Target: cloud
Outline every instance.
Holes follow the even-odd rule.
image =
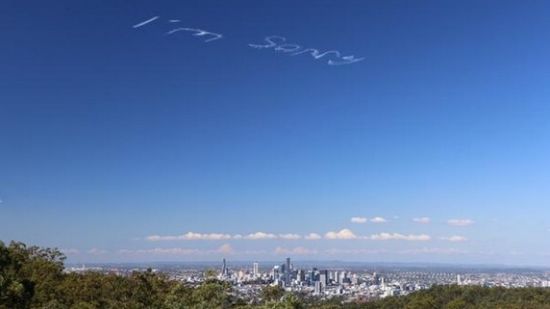
[[[385,223],[388,221],[385,218],[381,217],[375,217],[371,219],[370,218],[370,222],[375,223]]]
[[[225,254],[232,254],[234,253],[234,249],[232,248],[230,244],[223,244],[216,250],[220,253]]]
[[[151,249],[140,249],[134,250],[122,249],[118,251],[119,254],[124,255],[174,255],[179,256],[198,255],[204,253],[203,251],[197,249],[181,248],[155,248]]]
[[[278,237],[274,234],[270,233],[259,232],[254,233],[244,236],[245,239],[254,240],[272,239],[276,239]]]
[[[448,225],[455,226],[468,226],[474,224],[474,221],[470,219],[449,219],[447,222]]]
[[[410,234],[406,235],[398,233],[381,233],[377,234],[374,234],[366,238],[373,240],[396,240],[417,241],[427,241],[431,240],[431,236],[424,234],[420,234],[416,235],[414,234]]]
[[[351,255],[358,254],[364,255],[365,254],[378,254],[385,253],[388,251],[384,249],[345,249],[331,248],[333,249],[329,249],[325,250],[325,253],[330,255],[351,254]]]
[[[277,247],[273,252],[277,255],[312,255],[317,254],[317,250],[313,249],[310,249],[302,247],[298,247],[290,249],[281,247]]]
[[[279,238],[286,240],[296,240],[301,239],[301,236],[297,234],[287,233],[289,234],[279,234]]]
[[[307,240],[318,240],[322,238],[321,235],[320,235],[316,233],[311,233],[307,235],[304,238]]]
[[[80,250],[72,248],[70,248],[62,249],[64,248],[60,249],[61,252],[66,255],[78,255],[80,254]]]
[[[460,254],[464,254],[469,253],[466,251],[453,248],[422,248],[420,249],[416,249],[404,250],[397,252],[400,254],[410,255],[427,254],[436,254],[449,255]]]
[[[302,239],[301,235],[294,233],[284,233],[278,234],[262,232],[257,232],[244,235],[240,234],[236,234],[232,235],[223,233],[202,233],[188,232],[181,235],[152,235],[145,237],[146,240],[151,241],[165,241],[188,240],[209,240],[213,241],[226,240],[264,240],[271,239],[294,240]],[[306,236],[306,239],[310,240],[320,238],[319,234],[312,233]]]
[[[467,238],[463,236],[453,235],[455,236],[446,237],[442,237],[439,239],[446,240],[452,242],[462,242],[467,241]]]
[[[415,222],[421,224],[429,224],[431,221],[432,220],[428,217],[417,217],[412,219],[414,223]]]
[[[164,241],[185,240],[223,240],[232,239],[231,235],[227,234],[215,233],[204,233],[206,234],[191,232],[185,233],[186,234],[172,236],[172,235],[165,236],[155,235],[147,236],[145,240],[152,241]]]
[[[178,240],[178,236],[167,236],[153,235],[149,235],[151,236],[147,236],[145,239],[149,241],[163,241],[174,240]]]
[[[349,220],[353,223],[357,223],[361,224],[366,223],[368,219],[364,217],[353,217]]]
[[[204,250],[192,248],[163,248],[141,249],[129,250],[131,249],[122,249],[118,251],[118,254],[123,255],[137,256],[150,255],[169,256],[167,255],[176,256],[186,256],[209,255],[220,255],[218,254],[230,255],[235,253],[235,251],[230,244],[224,244],[219,247],[215,249]]]
[[[325,238],[328,239],[334,240],[337,239],[347,240],[348,239],[356,239],[357,237],[351,230],[347,229],[342,229],[341,231],[335,232],[331,231],[325,234]]]
[[[369,221],[373,223],[384,223],[388,222],[388,220],[382,217],[377,216],[370,219],[369,219],[365,217],[352,217],[350,220],[350,222],[354,223],[363,224],[368,222]]]
[[[87,251],[88,254],[98,256],[107,254],[109,252],[106,250],[95,248],[93,248]]]

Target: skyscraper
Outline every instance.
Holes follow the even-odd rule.
[[[323,291],[323,286],[321,282],[320,281],[316,281],[315,283],[314,292],[316,295],[320,295]]]
[[[298,270],[297,275],[297,280],[300,282],[304,282],[305,280],[305,271],[303,269],[299,269],[301,270]]]
[[[347,277],[347,275],[345,271],[342,271],[340,274],[339,280],[338,282],[339,284],[343,284],[345,280]]]
[[[288,256],[286,259],[285,272],[284,276],[285,274],[284,280],[285,282],[285,286],[290,286],[291,280],[291,274],[290,259]]]
[[[319,281],[320,281],[322,286],[325,287],[328,283],[328,272],[327,270],[323,270],[320,272]]]
[[[275,265],[273,268],[272,273],[273,280],[277,282],[280,278],[280,274],[281,268],[279,265]]]
[[[227,277],[228,273],[228,271],[226,263],[226,259],[224,257],[223,259],[223,263],[221,275],[223,277]]]
[[[253,265],[253,276],[254,278],[258,278],[259,276],[259,264],[256,262],[254,262]]]

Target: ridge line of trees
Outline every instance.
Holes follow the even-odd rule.
[[[174,309],[226,309],[299,309],[303,308],[336,309],[395,309],[399,308],[418,309],[500,308],[505,309],[550,309],[550,288],[488,288],[476,286],[437,286],[401,297],[393,297],[361,303],[347,303],[338,298],[327,300],[321,300],[301,294],[285,293],[281,288],[268,286],[263,289],[260,298],[256,300],[246,299],[236,296],[230,284],[211,278],[196,286],[169,279],[166,275],[151,272],[135,272],[128,276],[90,272],[78,274],[63,272],[65,256],[57,249],[28,246],[20,242],[12,242],[7,246],[0,240],[0,309],[39,308],[66,309],[118,308],[137,309],[145,308]]]

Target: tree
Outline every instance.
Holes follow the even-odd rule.
[[[29,308],[54,309],[74,309],[109,308],[147,309],[151,308],[168,309],[289,309],[316,308],[323,309],[392,309],[399,308],[420,309],[435,308],[456,309],[465,308],[550,309],[550,288],[491,288],[476,286],[437,286],[401,297],[392,297],[361,303],[345,303],[340,297],[324,300],[295,293],[286,293],[280,286],[267,286],[260,293],[262,302],[258,303],[235,296],[231,284],[210,277],[197,286],[192,286],[173,280],[162,274],[157,274],[150,270],[143,272],[135,272],[128,276],[87,272],[80,274],[63,272],[64,255],[56,249],[41,248],[33,246],[28,247],[21,242],[11,242],[8,247],[0,241],[0,309],[25,309]]]
[[[269,285],[264,287],[263,286],[261,293],[261,298],[266,302],[278,301],[283,297],[284,293],[284,289],[277,285],[273,286]]]

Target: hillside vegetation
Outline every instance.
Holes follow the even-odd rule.
[[[550,308],[550,289],[538,288],[523,288],[517,289],[447,286],[438,286],[402,297],[392,297],[366,303],[343,303],[337,299],[322,301],[300,295],[288,294],[276,287],[268,287],[263,290],[261,300],[255,303],[233,296],[230,284],[213,279],[207,280],[199,286],[190,286],[169,279],[164,275],[151,272],[137,272],[127,277],[91,272],[80,274],[63,272],[64,255],[58,250],[26,245],[18,242],[12,242],[7,246],[0,241],[0,309],[35,308],[118,308],[199,308],[204,309],[227,308],[319,308],[323,309],[350,308],[380,309],[385,308],[446,308],[450,309],[463,308],[538,308]]]

